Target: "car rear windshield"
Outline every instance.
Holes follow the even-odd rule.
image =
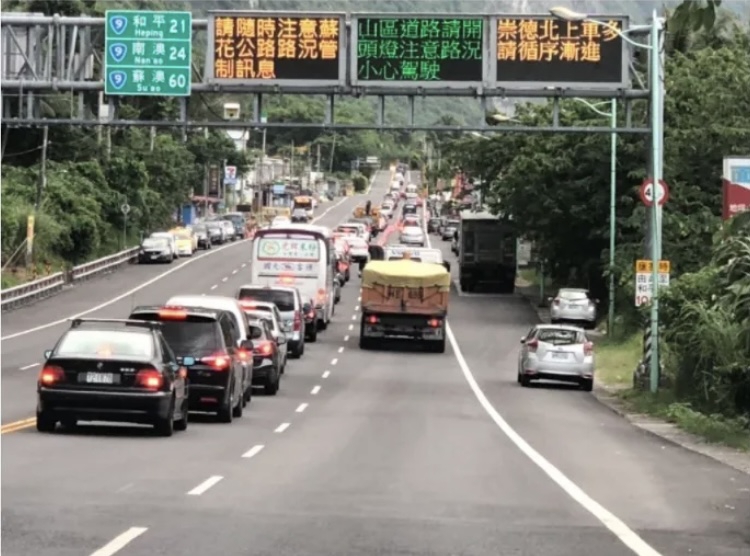
[[[264,333],[262,328],[256,323],[250,323],[250,340],[264,339]]]
[[[292,292],[270,289],[264,289],[244,288],[240,290],[239,298],[245,300],[253,300],[267,302],[275,304],[280,311],[287,312],[295,310],[294,295]]]
[[[190,356],[198,358],[211,354],[223,348],[223,342],[217,321],[212,318],[189,316],[184,320],[171,320],[161,319],[158,314],[150,313],[132,315],[131,318],[161,322],[163,336],[176,355],[181,356]]]
[[[563,299],[570,300],[583,300],[588,299],[587,293],[583,291],[567,290],[560,290],[558,296]]]
[[[154,354],[153,338],[150,333],[142,331],[94,330],[81,330],[70,330],[55,350],[55,354],[61,356],[86,356],[101,357],[151,359]]]
[[[538,331],[537,340],[555,345],[571,345],[581,343],[582,338],[579,331],[567,329],[548,329]]]

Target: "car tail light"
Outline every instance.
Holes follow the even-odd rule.
[[[593,355],[594,350],[594,346],[592,342],[586,342],[584,345],[584,355],[588,356]]]
[[[326,294],[326,290],[324,289],[319,289],[317,293],[317,300],[319,304],[321,304],[325,302]]]
[[[187,317],[187,312],[183,309],[167,308],[163,308],[158,311],[158,315],[160,319],[169,320],[185,320]]]
[[[65,380],[65,372],[60,366],[48,365],[41,370],[39,377],[39,383],[45,386],[49,386]]]
[[[273,351],[273,347],[272,342],[268,341],[259,341],[261,342],[256,342],[256,346],[254,350],[257,353],[264,356],[268,356],[272,355]]]
[[[365,321],[369,324],[376,324],[379,322],[379,318],[375,315],[371,315],[367,317],[366,317]]]
[[[136,375],[134,385],[153,390],[157,390],[161,388],[164,382],[162,374],[154,368],[141,369]]]
[[[245,362],[249,361],[251,357],[251,353],[247,350],[242,348],[238,348],[236,351],[237,354],[239,359],[243,362]]]
[[[294,331],[299,331],[301,330],[302,322],[301,311],[297,311],[294,315],[293,328]]]
[[[539,341],[535,339],[528,342],[526,344],[527,347],[529,352],[534,353],[535,353],[539,345]]]
[[[228,355],[224,353],[219,353],[201,358],[201,362],[210,366],[215,370],[225,370],[229,367],[230,359]]]
[[[561,303],[559,298],[556,298],[553,300],[553,304],[557,306],[561,305],[559,304]]]
[[[428,326],[432,327],[433,328],[439,328],[441,325],[442,324],[440,320],[438,319],[433,319],[435,318],[428,320]]]
[[[240,305],[243,309],[254,309],[256,306],[254,301],[249,299],[242,299],[238,301]]]

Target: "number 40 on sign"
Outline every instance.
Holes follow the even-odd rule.
[[[637,260],[635,266],[635,307],[651,303],[652,298],[652,291],[653,265],[651,260]],[[658,272],[659,280],[659,288],[669,287],[671,267],[670,262],[663,260],[659,262]]]

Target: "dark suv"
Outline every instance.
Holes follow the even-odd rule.
[[[216,412],[221,422],[231,423],[234,417],[241,418],[246,402],[243,393],[243,360],[248,358],[253,348],[252,341],[247,341],[238,348],[239,335],[235,319],[229,312],[198,308],[150,306],[141,306],[134,309],[129,318],[139,320],[160,322],[162,334],[179,360],[190,357],[192,364],[188,366],[189,398],[189,408],[193,411]]]
[[[253,356],[253,385],[264,387],[264,395],[275,396],[278,391],[280,383],[281,367],[280,353],[269,324],[265,319],[252,319],[248,318],[252,341],[254,345]]]

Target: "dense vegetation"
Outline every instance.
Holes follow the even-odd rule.
[[[664,177],[670,186],[670,199],[664,210],[663,253],[672,263],[672,284],[664,296],[663,326],[668,368],[680,399],[707,410],[732,416],[742,413],[750,417],[750,281],[750,246],[746,219],[722,227],[720,216],[722,157],[746,154],[750,139],[750,34],[724,15],[715,20],[701,12],[699,22],[687,19],[692,30],[708,19],[708,28],[697,33],[672,25],[666,65],[666,84]],[[608,271],[610,141],[607,135],[501,133],[485,139],[469,136],[437,140],[439,149],[448,154],[452,171],[459,167],[477,179],[486,180],[485,196],[494,209],[512,213],[523,234],[536,243],[540,258],[556,283],[589,287],[595,296],[606,300]],[[634,288],[633,262],[643,254],[645,210],[637,195],[638,185],[646,174],[649,137],[631,135],[618,137],[616,250],[617,308],[621,331],[631,330],[642,319],[633,306]],[[606,126],[608,120],[580,103],[566,100],[560,113],[563,125]],[[515,118],[529,125],[548,124],[551,120],[551,105],[518,106]],[[645,106],[634,108],[634,121],[647,122]],[[626,121],[619,105],[620,125]],[[608,102],[599,109],[609,111]]]

